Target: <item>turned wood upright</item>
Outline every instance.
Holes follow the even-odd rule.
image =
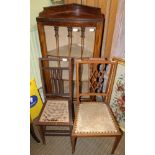
[[[81,28],[81,59],[83,54],[84,48],[85,28],[88,27],[95,27],[95,40],[94,44],[93,57],[100,57],[101,55],[101,49],[103,33],[105,19],[103,13],[102,15],[101,10],[102,9],[78,4],[65,4],[67,5],[63,5],[55,6],[45,7],[42,12],[40,12],[38,17],[36,18],[37,22],[39,36],[40,44],[42,55],[43,57],[47,57],[47,48],[45,34],[44,26],[53,26],[55,31],[56,46],[56,50],[57,56],[62,56],[60,55],[59,54],[59,27],[62,26],[67,28],[68,30],[68,56],[69,58],[71,54],[72,38],[72,31],[73,27],[77,27]],[[47,86],[46,80],[47,82],[49,76],[47,75],[46,74],[47,81],[45,78],[45,82]],[[48,67],[48,64],[44,64],[46,66]],[[50,92],[50,85],[48,89]]]

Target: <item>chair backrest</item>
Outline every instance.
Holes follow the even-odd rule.
[[[40,69],[41,73],[41,79],[42,81],[44,94],[46,99],[51,98],[67,98],[72,99],[72,84],[73,72],[72,74],[73,69],[72,68],[73,64],[73,60],[72,58],[62,57],[52,57],[48,58],[39,58]]]
[[[91,59],[76,60],[76,84],[77,84],[76,88],[76,92],[77,102],[78,104],[83,101],[102,101],[106,103],[108,103],[110,96],[113,82],[116,70],[117,64],[117,62],[113,61],[109,61],[99,58],[89,58]],[[87,66],[88,72],[88,79],[87,77],[88,82],[88,86],[87,90],[83,90],[82,85],[82,76],[87,73],[85,73],[84,68],[86,68]]]

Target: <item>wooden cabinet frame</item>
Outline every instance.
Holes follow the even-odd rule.
[[[105,15],[105,19],[104,34],[102,42],[102,57],[109,59],[111,55],[111,51],[112,45],[113,37],[115,26],[117,10],[118,6],[119,0],[64,0],[64,2],[65,4],[76,3],[91,6],[97,7],[101,8],[101,12]]]
[[[44,26],[46,25],[51,26],[60,27],[58,26],[71,27],[96,27],[95,40],[94,44],[94,48],[93,57],[100,57],[101,55],[102,35],[103,37],[104,21],[105,21],[104,16],[105,15],[101,14],[101,9],[99,8],[91,7],[78,4],[66,4],[68,5],[53,6],[49,7],[45,7],[43,11],[38,15],[40,16],[36,18],[37,20],[38,29],[42,56],[47,56],[47,48],[46,43]]]
[[[36,18],[37,22],[39,37],[42,55],[43,57],[47,57],[48,56],[47,49],[45,34],[44,26],[48,25],[49,26],[54,26],[55,28],[55,32],[58,33],[58,27],[61,26],[68,28],[68,33],[71,31],[72,27],[80,27],[81,29],[87,27],[94,27],[96,28],[95,33],[95,40],[94,44],[93,57],[97,57],[95,58],[101,57],[101,51],[103,32],[105,19],[103,13],[102,15],[101,10],[102,9],[98,8],[77,4],[65,4],[67,5],[63,5],[55,6],[45,7],[43,11],[38,14],[40,15]],[[47,82],[50,76],[46,75],[45,83],[48,85]],[[48,67],[48,63],[46,63],[44,67]],[[69,42],[69,50],[71,45]],[[58,47],[55,49],[58,50]],[[71,37],[70,35],[67,36]],[[58,43],[57,46],[59,45]]]

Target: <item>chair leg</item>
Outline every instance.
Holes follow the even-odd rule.
[[[31,136],[35,139],[37,143],[40,143],[40,141],[36,135],[34,131],[33,124],[30,124],[30,130]]]
[[[71,136],[72,146],[72,154],[74,154],[75,150],[76,143],[77,139],[77,137],[73,136]]]
[[[44,132],[44,126],[40,125],[38,125],[38,130],[43,143],[44,144],[46,144]]]
[[[111,154],[115,154],[114,153],[121,139],[122,135],[118,136],[116,136],[113,146],[111,153]]]

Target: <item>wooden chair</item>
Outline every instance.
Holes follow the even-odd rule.
[[[39,117],[36,121],[35,123],[38,127],[38,129],[44,145],[45,143],[45,136],[71,136],[71,133],[73,125],[73,117],[72,96],[72,58],[52,57],[48,58],[41,58],[39,59],[40,65],[41,77],[43,86],[43,90],[45,98],[45,102]],[[48,73],[49,80],[48,78],[48,83],[45,83],[44,78]],[[51,85],[50,90],[48,88],[46,84]],[[68,76],[68,78],[64,79],[64,74]],[[62,129],[62,127],[69,128],[66,130]],[[53,128],[51,129],[46,129],[49,128],[49,126]],[[47,68],[45,64],[49,64]],[[55,127],[59,127],[56,130]],[[63,62],[63,68],[62,66],[61,68],[62,64]]]
[[[115,137],[115,141],[112,150],[113,154],[121,138],[121,131],[120,131],[116,121],[110,108],[108,101],[110,96],[109,95],[111,91],[112,87],[112,80],[114,76],[116,69],[116,65],[118,64],[114,61],[108,61],[98,58],[91,58],[88,60],[77,60],[76,63],[76,79],[77,85],[76,89],[77,97],[77,101],[75,119],[72,134],[72,150],[74,154],[77,138],[80,137]],[[81,89],[81,76],[85,73],[81,73],[80,67],[81,69],[83,65],[87,65],[89,68],[89,74],[88,79],[89,83],[88,92],[82,92]]]

